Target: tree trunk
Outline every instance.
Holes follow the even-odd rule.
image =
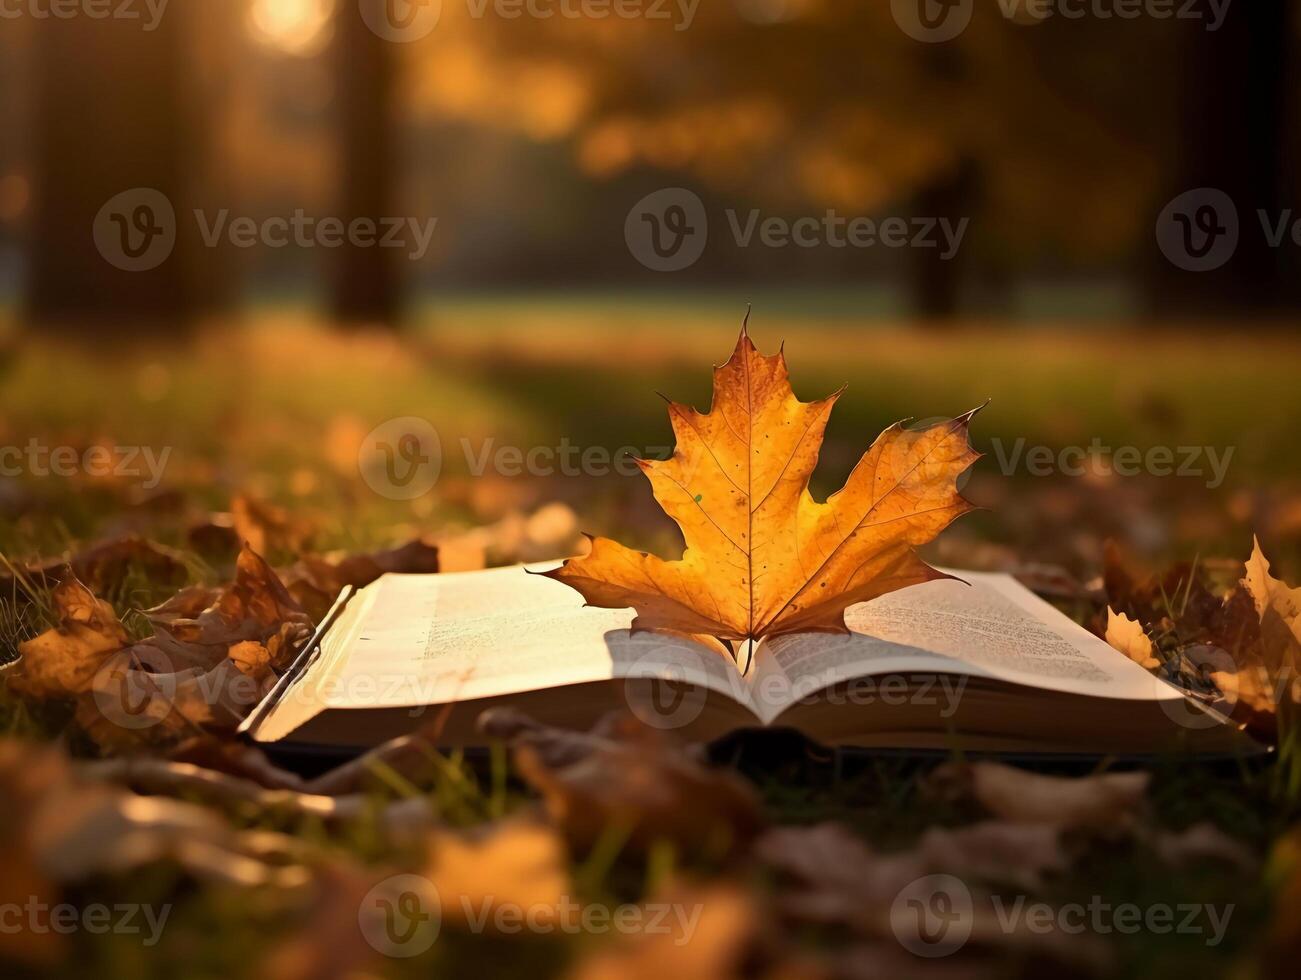
[[[42,329],[86,331],[108,323],[118,333],[184,333],[198,316],[223,307],[230,294],[219,251],[205,248],[191,210],[204,203],[209,126],[189,46],[194,39],[188,10],[177,4],[149,31],[138,20],[80,18],[43,20],[36,29],[36,105],[33,113],[35,192],[25,301],[29,318]]]
[[[1287,178],[1291,134],[1289,93],[1292,34],[1288,5],[1281,0],[1232,5],[1219,31],[1211,32],[1195,21],[1183,26],[1181,136],[1176,184],[1168,189],[1167,200],[1201,187],[1220,191],[1232,201],[1238,221],[1238,243],[1230,258],[1217,268],[1191,272],[1159,254],[1154,262],[1148,290],[1153,311],[1164,314],[1199,313],[1262,313],[1296,305],[1297,292],[1290,284],[1289,268],[1295,266],[1295,256],[1289,253],[1290,238],[1279,248],[1270,246],[1259,216],[1262,211],[1275,223],[1292,203]],[[1178,238],[1164,249],[1183,249]],[[1194,233],[1189,217],[1179,219]]]
[[[962,250],[947,258],[941,257],[945,251],[939,229],[935,228],[931,234],[938,244],[935,248],[910,248],[911,270],[911,307],[913,315],[933,325],[941,325],[956,318],[960,311],[963,277]],[[972,218],[979,199],[978,171],[973,161],[963,157],[954,168],[922,189],[915,199],[914,214],[917,218],[947,219],[952,227],[957,227],[963,218]]]
[[[339,215],[346,224],[358,219],[379,220],[396,215],[393,190],[395,167],[394,125],[395,43],[380,38],[365,24],[355,3],[341,3],[336,25],[336,51],[339,100],[340,174]],[[334,253],[338,263],[331,278],[331,313],[344,324],[395,326],[400,314],[400,278],[394,255],[400,250],[347,243]]]

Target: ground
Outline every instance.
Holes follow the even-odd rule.
[[[672,304],[623,300],[453,299],[427,308],[404,335],[331,330],[291,308],[265,308],[241,324],[209,327],[187,340],[73,343],[11,334],[0,343],[0,445],[144,447],[169,452],[162,482],[23,474],[0,482],[0,552],[14,563],[57,556],[83,543],[134,530],[186,551],[196,581],[221,578],[192,547],[194,514],[226,510],[237,492],[273,502],[313,524],[313,548],[356,551],[482,524],[556,499],[572,506],[581,527],[669,555],[680,545],[639,474],[607,474],[602,454],[581,473],[559,472],[564,448],[666,452],[671,437],[659,393],[705,408],[712,365],[726,359],[744,312],[744,298],[710,296]],[[1083,621],[1093,612],[1084,596],[1100,572],[1103,541],[1110,536],[1155,564],[1194,558],[1230,584],[1258,533],[1281,579],[1301,581],[1301,480],[1289,442],[1301,408],[1301,342],[1280,332],[1179,327],[968,324],[942,331],[863,323],[834,308],[809,318],[776,301],[754,309],[750,331],[761,351],[785,343],[796,393],[807,400],[849,386],[834,414],[814,492],[831,492],[876,433],[896,419],[951,416],[988,402],[971,429],[983,459],[966,491],[982,507],[927,553],[949,565],[1019,569],[1055,565],[1081,592],[1054,600]],[[1083,901],[1096,894],[1142,903],[1211,902],[1236,906],[1225,943],[1211,948],[1180,936],[1113,936],[1121,973],[1135,977],[1228,975],[1249,961],[1271,917],[1271,884],[1218,867],[1171,871],[1133,842],[1120,844],[1052,886],[1054,899]],[[751,747],[738,762],[760,789],[769,818],[785,824],[841,819],[881,848],[905,847],[927,826],[966,820],[916,789],[933,762],[878,759],[843,767],[787,749],[768,759]],[[1269,763],[1202,763],[1173,758],[1153,767],[1152,805],[1158,825],[1175,830],[1210,819],[1263,857],[1297,816],[1298,795]],[[150,952],[120,941],[85,947],[98,969],[112,976],[230,975],[270,941],[278,913],[216,890],[188,893],[160,949]],[[387,419],[412,415],[428,418],[440,435],[443,473],[433,493],[409,503],[374,494],[357,476],[357,446],[367,432]],[[1183,476],[1033,473],[1017,448],[1089,446],[1232,449],[1221,484],[1206,464]],[[487,958],[535,973],[558,969],[570,953],[554,943],[440,945],[438,968],[484,971]],[[3,694],[0,719],[13,733],[45,740],[63,734],[67,714],[36,713]],[[85,896],[170,894],[176,883],[161,869],[129,881],[92,881]],[[46,624],[1,596],[0,628],[8,652]],[[167,595],[130,576],[111,600],[127,616]],[[465,823],[524,803],[519,787],[496,787],[465,813]],[[491,462],[510,447],[557,449],[520,477]],[[364,825],[329,836],[330,845],[372,861],[381,857]],[[636,872],[615,866],[597,887],[622,895],[637,892]],[[280,829],[317,839],[325,832],[302,819]],[[94,754],[85,740],[71,736],[76,753]],[[446,775],[430,792],[447,796]]]

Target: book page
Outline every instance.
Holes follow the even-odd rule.
[[[327,708],[413,708],[625,677],[660,677],[704,686],[744,702],[748,695],[729,660],[708,646],[683,637],[628,632],[634,611],[587,608],[578,592],[550,579],[516,567],[477,572],[424,575],[385,575],[354,597],[321,646],[321,654],[276,706],[274,730],[294,727]]]
[[[1030,592],[1008,575],[956,572],[965,582],[945,580],[907,588],[850,608],[845,615],[851,635],[809,634],[774,638],[760,643],[750,687],[761,717],[767,721],[795,702],[833,684],[857,678],[896,675],[949,673],[994,679],[1054,691],[1131,700],[1174,700],[1183,696]]]

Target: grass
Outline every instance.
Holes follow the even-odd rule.
[[[60,553],[78,542],[137,528],[184,548],[186,522],[206,509],[224,509],[233,492],[248,491],[318,517],[321,546],[359,549],[476,518],[456,488],[471,478],[471,457],[487,445],[663,448],[670,436],[657,390],[704,408],[708,402],[710,365],[727,357],[741,319],[743,299],[715,296],[670,304],[602,298],[586,301],[452,299],[424,312],[409,335],[340,334],[289,311],[265,311],[250,323],[207,331],[188,343],[68,345],[49,339],[11,337],[0,350],[0,446],[147,446],[170,451],[162,485],[33,474],[0,480],[0,552],[17,561]],[[978,444],[1108,445],[1234,447],[1233,465],[1223,488],[1167,479],[1154,493],[1160,507],[1143,517],[1174,529],[1158,548],[1170,556],[1246,557],[1254,511],[1234,511],[1242,496],[1296,492],[1292,429],[1301,412],[1301,343],[1278,335],[1143,328],[1034,330],[989,324],[946,335],[858,321],[839,300],[813,318],[776,299],[755,309],[751,333],[764,351],[785,339],[797,393],[811,399],[849,383],[829,430],[817,490],[835,487],[876,432],[899,417],[951,415],[993,399],[975,425]],[[1210,948],[1183,937],[1115,936],[1121,976],[1234,975],[1269,921],[1269,888],[1214,868],[1167,869],[1142,850],[1120,842],[1054,886],[1061,901],[1211,902],[1236,906],[1228,939]],[[775,822],[845,821],[880,848],[907,847],[926,826],[971,819],[921,792],[928,763],[879,757],[847,770],[794,752],[741,760]],[[236,975],[293,924],[272,901],[199,888],[182,894],[161,948],[146,955],[128,943],[78,943],[81,963],[111,976]],[[1291,767],[1212,765],[1173,759],[1156,768],[1151,802],[1159,825],[1178,829],[1209,818],[1263,854],[1299,815]],[[356,473],[359,438],[383,420],[404,415],[427,417],[441,433],[444,477],[434,494],[410,503],[369,493]],[[649,510],[641,478],[541,478],[542,496],[573,501],[586,527],[671,550],[674,536]],[[472,825],[517,809],[525,800],[499,763],[483,774],[451,756],[424,786],[389,777],[375,800],[423,793],[455,824]],[[976,538],[1011,542],[1026,559],[1056,560],[1061,542],[1095,530],[1050,517],[1029,531],[1016,524],[1018,509],[1048,507],[1059,484],[1014,473],[1004,505],[972,524]],[[399,972],[557,974],[574,952],[562,942],[449,942]],[[634,895],[665,869],[630,868],[613,842],[607,854],[574,866],[589,894],[609,901]],[[331,833],[306,823],[286,827],[250,812],[246,824],[287,830],[374,864],[389,858],[366,822]],[[46,740],[66,732],[66,710],[33,710],[0,693],[0,732]],[[44,606],[0,596],[0,641],[7,650],[50,625]],[[160,598],[145,579],[129,575],[108,599],[138,628],[138,610]],[[138,901],[175,897],[175,881],[158,868],[125,884]],[[1301,543],[1271,541],[1277,571],[1297,580]],[[1068,489],[1106,511],[1118,486],[1075,481]],[[1206,508],[1238,515],[1209,527],[1180,525],[1180,514]],[[122,895],[122,881],[89,882],[81,899]],[[159,491],[178,491],[183,502],[173,510],[158,504]],[[196,563],[196,579],[217,574]]]

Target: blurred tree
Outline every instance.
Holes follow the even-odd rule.
[[[197,316],[226,307],[230,287],[224,248],[206,246],[191,210],[223,198],[213,185],[220,168],[211,154],[210,92],[204,90],[226,38],[208,5],[189,5],[171,8],[150,31],[134,19],[78,17],[41,19],[34,29],[36,47],[33,170],[36,175],[25,302],[31,318],[46,328],[83,330],[110,323],[117,332],[183,332]],[[203,30],[203,52],[195,43],[202,25],[219,29]],[[122,269],[138,261],[148,268]]]
[[[1291,97],[1296,83],[1292,66],[1298,37],[1293,5],[1277,0],[1232,5],[1218,31],[1208,31],[1197,21],[1180,26],[1180,96],[1177,159],[1167,191],[1169,197],[1198,188],[1214,188],[1227,194],[1238,210],[1239,236],[1236,250],[1222,267],[1204,272],[1185,272],[1165,261],[1153,261],[1148,282],[1149,303],[1155,312],[1167,314],[1269,312],[1296,307],[1301,295],[1295,284],[1296,250],[1271,246],[1259,216],[1274,224],[1288,214],[1298,217],[1294,203],[1298,103]]]
[[[340,163],[339,215],[346,224],[357,219],[378,220],[397,215],[393,184],[396,172],[394,127],[396,66],[393,42],[381,38],[366,25],[355,1],[338,4],[335,25]],[[342,323],[395,326],[400,314],[400,278],[393,248],[361,247],[346,243],[337,252],[337,265],[330,280],[332,314]]]
[[[889,4],[837,0],[748,0],[744,4],[700,5],[689,31],[651,20],[475,20],[449,6],[423,55],[415,98],[432,113],[521,130],[539,140],[569,138],[583,172],[604,179],[649,166],[788,213],[894,214],[971,219],[959,262],[918,254],[899,272],[910,275],[914,311],[934,318],[957,312],[964,276],[977,275],[999,289],[1009,265],[1032,272],[1057,265],[1097,267],[1130,259],[1134,241],[1151,239],[1150,207],[1159,179],[1152,117],[1162,113],[1162,86],[1135,84],[1135,75],[1158,80],[1169,49],[1160,43],[1161,21],[1010,23],[993,4],[980,4],[962,36],[942,44],[921,44],[894,23]]]

